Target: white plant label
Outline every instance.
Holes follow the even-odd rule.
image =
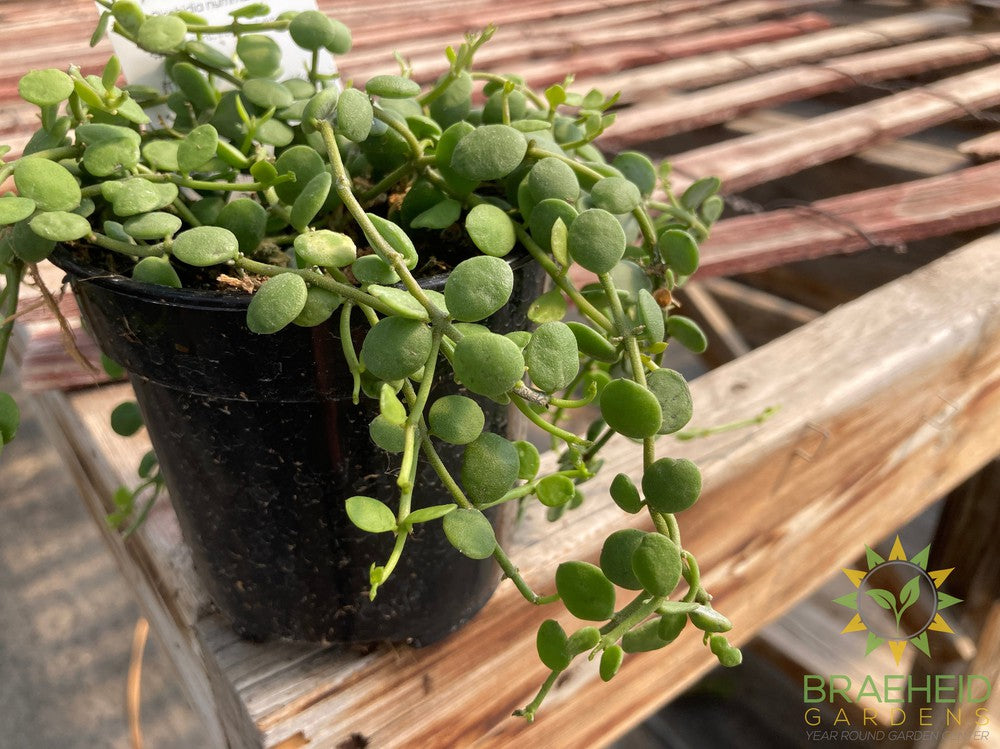
[[[109,36],[128,83],[149,86],[169,93],[175,88],[166,73],[163,58],[147,53],[113,31]],[[247,4],[247,0],[211,0],[180,2],[176,0],[136,0],[143,11],[149,14],[163,14],[180,10],[195,13],[214,25],[232,23],[230,11]],[[282,49],[284,69],[278,79],[306,78],[312,53],[295,45],[286,32],[262,32],[274,39]],[[271,11],[268,15],[252,19],[241,19],[246,23],[270,21],[285,11],[318,10],[315,0],[272,0],[267,3]],[[204,40],[228,55],[235,53],[235,38],[229,34],[204,35]],[[319,68],[321,74],[331,74],[337,71],[332,55],[321,49]],[[100,12],[106,10],[98,5]]]

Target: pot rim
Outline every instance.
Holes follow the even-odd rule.
[[[202,289],[174,288],[141,282],[119,274],[113,274],[94,266],[80,264],[65,245],[59,243],[48,259],[59,268],[74,277],[74,281],[93,283],[121,294],[139,299],[157,298],[162,302],[189,308],[243,310],[247,308],[254,295]],[[514,271],[532,261],[531,255],[522,248],[517,247],[504,259]],[[421,287],[433,290],[442,290],[451,272],[444,272],[418,279]],[[395,287],[404,288],[400,282]]]

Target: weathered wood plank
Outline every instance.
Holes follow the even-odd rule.
[[[712,174],[721,178],[723,192],[736,192],[810,167],[829,162],[885,140],[918,132],[927,128],[1000,103],[1000,65],[994,65],[808,120],[801,124],[743,137],[686,152],[671,159],[677,189],[682,189],[699,175]]]
[[[588,83],[604,90],[623,90],[625,102],[640,100],[652,94],[660,94],[673,90],[690,90],[734,80],[795,64],[818,61],[831,56],[859,52],[956,32],[968,26],[967,16],[963,12],[932,10],[896,16],[810,34],[784,41],[758,45],[681,60],[666,62],[596,78]]]
[[[891,245],[1000,222],[1000,197],[995,188],[1000,175],[1000,163],[994,162],[945,175],[818,201],[811,205],[737,217],[720,221],[703,247],[700,275],[727,275],[766,268],[787,262],[866,249],[873,243]]]
[[[563,80],[570,71],[579,77],[621,70],[671,59],[768,40],[781,39],[830,27],[829,20],[817,14],[806,14],[783,21],[771,21],[749,26],[727,29],[727,25],[751,20],[780,8],[785,12],[829,4],[824,0],[797,0],[775,4],[769,0],[742,0],[711,9],[720,0],[712,0],[708,10],[693,1],[685,14],[667,15],[654,5],[637,8],[626,14],[617,10],[570,19],[560,18],[541,21],[514,29],[501,28],[492,41],[476,55],[477,67],[493,71],[505,64],[516,65],[516,71],[537,87]],[[429,81],[448,69],[442,51],[449,38],[432,39],[425,51],[410,53],[410,42],[406,42],[407,57],[418,80]],[[343,59],[344,69],[362,77],[398,71],[398,66],[381,51],[358,60],[350,54]]]
[[[698,281],[734,322],[747,343],[752,347],[757,347],[816,319],[821,313],[813,309],[778,296],[726,278],[709,278]]]
[[[959,152],[980,161],[994,160],[1000,157],[1000,132],[993,132],[961,143],[958,147]]]
[[[669,453],[697,459],[706,477],[706,495],[682,520],[686,546],[698,553],[720,607],[734,616],[740,641],[781,613],[857,552],[859,539],[876,539],[893,529],[1000,452],[1000,305],[993,280],[1000,271],[1000,239],[993,235],[695,381],[696,424],[717,423],[780,404],[781,413],[755,430],[670,446]],[[159,609],[158,625],[170,628],[186,673],[224,716],[219,719],[237,746],[272,746],[297,735],[317,746],[336,746],[356,732],[378,746],[481,745],[597,746],[608,742],[679,691],[712,663],[698,639],[686,633],[669,653],[629,657],[612,690],[599,684],[592,663],[574,669],[555,690],[538,722],[530,728],[508,717],[510,710],[528,700],[542,672],[533,662],[533,628],[550,613],[521,604],[507,584],[468,627],[443,643],[418,651],[402,649],[359,657],[336,649],[291,651],[287,647],[238,643],[217,616],[199,614],[206,600],[192,577],[167,506],[160,506],[152,523],[126,544],[109,534],[108,539],[148,608]],[[104,512],[109,492],[129,472],[145,448],[144,439],[123,440],[109,434],[105,418],[123,390],[114,387],[65,397],[49,393],[38,402],[45,419],[64,435],[64,451],[96,516]],[[616,508],[601,499],[611,475],[597,478],[589,491],[591,501],[556,525],[527,525],[512,553],[530,583],[545,591],[553,565],[564,558],[594,559]],[[633,451],[617,443],[608,456],[617,469],[634,474],[640,469]],[[240,671],[238,694],[228,674]],[[733,508],[739,508],[740,523],[731,522]],[[235,664],[254,659],[250,671]]]
[[[614,148],[724,122],[748,111],[852,88],[858,85],[985,60],[1000,54],[1000,32],[973,36],[940,39],[829,60],[811,65],[800,65],[691,93],[660,97],[654,101],[637,104],[618,113],[609,144]]]

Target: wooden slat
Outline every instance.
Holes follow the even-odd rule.
[[[994,162],[945,175],[818,201],[810,207],[791,208],[722,220],[713,228],[712,235],[702,248],[701,276],[735,274],[779,265],[786,262],[860,250],[870,247],[872,242],[891,246],[900,243],[1000,222],[1000,193],[995,189],[1000,176],[1000,163]]]
[[[573,18],[571,23],[562,17],[508,30],[502,27],[495,37],[476,55],[477,67],[489,70],[508,64],[533,85],[541,87],[562,80],[571,72],[580,77],[621,70],[671,59],[768,40],[785,38],[830,27],[830,22],[817,13],[745,27],[726,29],[728,24],[752,20],[779,7],[785,12],[829,4],[824,0],[787,0],[779,4],[766,0],[743,0],[725,4],[710,13],[694,2],[685,14],[667,15],[654,5],[636,9],[626,19],[619,10]],[[435,39],[433,47],[421,53],[410,54],[408,40],[405,47],[417,81],[430,81],[447,70],[447,62],[443,54],[444,45],[455,40]],[[399,71],[397,64],[381,50],[377,57],[368,54],[366,63],[346,55],[343,61],[344,69],[360,77]]]
[[[1000,240],[993,235],[695,381],[696,426],[728,421],[780,404],[779,414],[754,430],[662,446],[669,454],[697,459],[706,478],[703,500],[681,517],[686,547],[697,553],[718,606],[736,620],[735,639],[743,641],[856,555],[861,541],[881,538],[1000,452],[1000,307],[994,280],[1000,272]],[[538,721],[531,728],[508,714],[529,699],[544,670],[534,662],[534,628],[552,612],[522,604],[508,583],[479,616],[457,635],[424,650],[397,649],[359,656],[335,649],[315,650],[238,642],[217,616],[199,614],[205,604],[166,506],[159,506],[149,524],[126,544],[109,533],[107,538],[157,626],[165,626],[184,675],[206,700],[203,709],[237,746],[275,746],[295,736],[313,746],[344,746],[356,733],[375,746],[599,746],[612,740],[710,667],[712,659],[693,632],[687,632],[666,652],[630,656],[611,689],[599,683],[593,663],[572,668],[555,688]],[[37,399],[42,419],[62,434],[60,448],[76,474],[95,516],[104,512],[111,491],[133,467],[146,447],[142,438],[123,440],[110,436],[105,417],[123,393],[113,388],[73,395],[46,394]],[[590,502],[554,525],[527,523],[511,554],[532,585],[547,593],[553,565],[565,558],[595,559],[608,526],[622,522],[621,513],[604,499],[612,471],[589,486]],[[619,441],[609,445],[608,463],[634,476],[641,470],[634,448]]]
[[[981,161],[994,160],[1000,157],[1000,131],[981,136],[961,143],[958,147],[959,152],[966,155]]]
[[[699,282],[692,281],[674,293],[684,315],[694,320],[706,333],[710,346],[701,356],[712,368],[736,359],[749,352],[751,348],[734,322],[703,285]]]
[[[852,88],[858,85],[926,72],[987,59],[1000,54],[1000,32],[967,37],[945,38],[829,60],[813,65],[801,65],[688,94],[668,95],[649,102],[635,105],[619,112],[608,144],[614,148],[724,122],[748,111]]]
[[[820,316],[820,312],[778,296],[726,278],[711,278],[700,279],[700,283],[734,322],[747,343],[752,347],[757,347],[808,323]]]
[[[918,132],[927,128],[1000,103],[1000,65],[993,65],[935,83],[807,120],[801,124],[743,137],[686,152],[672,158],[676,189],[680,190],[698,176],[712,174],[721,178],[723,192],[735,192],[845,156],[882,141]]]
[[[660,94],[673,90],[690,90],[734,80],[800,63],[817,61],[832,56],[880,48],[959,31],[968,26],[967,16],[960,12],[933,10],[905,14],[815,33],[788,40],[653,65],[606,76],[599,76],[587,83],[603,90],[622,90],[624,102],[639,101],[651,94]]]

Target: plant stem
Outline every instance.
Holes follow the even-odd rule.
[[[344,302],[341,311],[339,325],[339,329],[342,347],[346,362],[353,378],[352,404],[358,405],[361,387],[361,366],[353,345],[350,320],[354,304],[349,300]]]
[[[529,723],[533,722],[535,715],[548,693],[555,684],[562,671],[557,671],[553,670],[550,674],[541,687],[533,700],[525,708],[519,709],[514,711],[513,715],[517,717],[524,717]]]
[[[520,574],[518,570],[498,544],[494,550],[493,557],[506,575],[515,585],[517,589],[527,601],[535,605],[545,605],[557,601],[561,598],[557,593],[546,596],[540,596],[532,591],[530,587]]]
[[[24,263],[18,259],[13,259],[9,265],[4,269],[5,281],[5,287],[2,298],[0,298],[0,370],[2,370],[10,338],[13,330],[14,320],[17,310],[20,284],[24,271]]]
[[[547,422],[530,408],[519,395],[514,394],[511,400],[517,409],[534,424],[545,431],[568,443],[588,447],[593,443],[574,434]]]
[[[762,424],[773,416],[780,410],[780,406],[768,406],[755,416],[747,419],[710,427],[685,430],[674,435],[676,439],[683,441],[706,437],[751,426]]]
[[[363,305],[379,311],[384,315],[391,315],[395,312],[381,300],[351,285],[342,283],[322,274],[306,269],[298,269],[264,263],[241,255],[235,259],[236,266],[255,274],[267,276],[275,276],[284,273],[293,273],[300,276],[309,284],[320,287],[337,294],[359,305]]]
[[[165,254],[166,246],[163,242],[153,245],[146,245],[132,244],[105,236],[96,232],[92,232],[86,238],[87,242],[115,252],[133,257],[160,257]]]

